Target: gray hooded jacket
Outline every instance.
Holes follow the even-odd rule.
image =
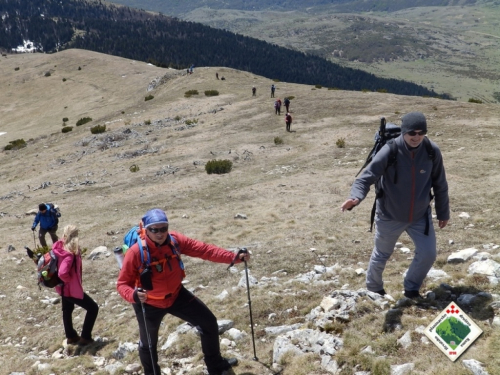
[[[386,145],[376,154],[372,161],[358,178],[354,182],[351,189],[351,198],[362,201],[368,193],[371,185],[374,185],[380,177],[379,185],[383,192],[377,199],[376,214],[382,214],[392,220],[410,223],[420,219],[426,214],[430,204],[430,193],[432,188],[435,198],[435,208],[438,220],[449,220],[450,215],[449,206],[448,186],[444,169],[442,155],[437,145],[430,141],[434,151],[434,160],[431,160],[423,142],[416,148],[410,151],[402,135],[394,140],[397,145],[398,153],[395,165],[389,166],[390,146]],[[397,182],[393,182],[397,168]]]

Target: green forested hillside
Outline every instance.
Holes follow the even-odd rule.
[[[132,59],[151,62],[159,66],[181,68],[192,66],[223,66],[247,71],[276,80],[351,90],[381,91],[405,95],[438,96],[436,92],[416,84],[400,80],[379,78],[374,75],[360,70],[345,68],[319,57],[277,46],[260,40],[213,28],[197,23],[181,21],[177,19],[99,2],[73,0],[63,3],[50,0],[0,0],[0,11],[3,15],[0,33],[0,47],[9,50],[28,38],[44,51],[50,52],[67,48],[81,48]]]

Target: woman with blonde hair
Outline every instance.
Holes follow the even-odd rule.
[[[73,225],[66,225],[62,238],[51,247],[58,259],[58,275],[64,284],[56,286],[56,291],[61,295],[62,299],[63,324],[68,344],[77,344],[81,346],[87,345],[93,343],[92,334],[92,330],[97,317],[99,308],[96,302],[83,291],[82,280],[82,260],[78,236],[78,228]],[[80,337],[73,327],[72,314],[76,304],[87,311]]]

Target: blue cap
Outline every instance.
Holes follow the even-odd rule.
[[[149,210],[144,216],[143,215],[142,221],[145,228],[155,224],[168,224],[168,219],[164,211],[158,208],[157,208]]]

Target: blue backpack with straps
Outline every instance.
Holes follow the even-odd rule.
[[[129,230],[125,235],[121,249],[124,255],[128,249],[137,243],[139,247],[141,258],[141,268],[145,268],[155,264],[155,262],[152,263],[150,257],[149,250],[147,246],[144,247],[140,236],[140,232],[142,228],[136,225]],[[169,234],[169,245],[172,250],[173,256],[177,258],[180,266],[184,272],[184,265],[181,259],[180,254],[181,254],[178,243],[174,236],[171,234]]]

